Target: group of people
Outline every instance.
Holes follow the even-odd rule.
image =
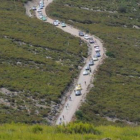
[[[59,124],[62,124],[65,119],[65,116],[63,114],[61,118],[60,116],[60,120]],[[66,107],[67,110],[69,106],[69,103],[67,103],[65,107]],[[72,101],[71,95],[69,98],[69,101]]]

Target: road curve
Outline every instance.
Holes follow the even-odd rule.
[[[71,93],[71,95],[70,95],[72,100],[67,99],[67,100],[59,116],[56,121],[56,125],[60,124],[61,123],[69,123],[72,119],[72,118],[80,105],[80,104],[82,100],[85,96],[87,92],[88,87],[93,79],[94,79],[94,72],[102,62],[105,55],[103,45],[100,39],[94,36],[95,35],[90,35],[88,36],[92,36],[96,43],[100,48],[101,52],[100,51],[101,56],[98,61],[95,62],[93,66],[91,66],[91,71],[90,75],[84,76],[83,75],[84,68],[85,66],[82,68],[79,76],[77,82],[77,84],[80,83],[82,87],[82,95],[80,96],[75,96],[74,89]],[[60,26],[56,26],[56,27],[61,29],[66,32],[79,38],[79,30],[69,25],[66,26],[68,27],[63,28],[59,25]],[[45,10],[49,4],[53,2],[53,0],[44,0],[44,2],[45,8],[43,9],[42,10],[43,15],[46,15],[46,11]],[[90,55],[86,60],[86,65],[88,64],[90,57],[96,54],[94,48],[94,44],[92,44],[90,45],[91,49],[91,56]],[[53,24],[53,22],[54,20],[48,17],[46,22]],[[36,0],[34,4],[39,3],[39,0]],[[36,15],[38,19],[39,19],[37,11],[36,10]],[[83,40],[89,42],[86,40],[82,37],[80,37]],[[86,85],[85,83],[86,80]]]

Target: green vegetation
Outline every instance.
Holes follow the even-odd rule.
[[[29,140],[100,140],[104,138],[109,138],[113,140],[133,140],[131,139],[139,140],[140,138],[140,127],[123,127],[105,126],[99,126],[97,127],[91,126],[95,129],[101,133],[87,133],[89,134],[78,133],[72,132],[74,133],[68,133],[58,132],[57,127],[51,126],[39,125],[35,125],[31,126],[23,124],[5,124],[0,126],[0,140],[26,140],[24,139]],[[85,129],[87,129],[87,126],[90,124],[80,124],[81,127]],[[69,126],[62,126],[66,129],[69,129]],[[71,124],[71,126],[74,125],[76,124]]]
[[[48,115],[52,115],[55,116],[56,110],[51,114],[51,105],[56,106],[60,101],[61,96],[62,96],[78,73],[78,65],[81,64],[82,66],[83,57],[87,56],[87,47],[84,42],[81,47],[79,44],[79,38],[76,38],[56,28],[52,25],[45,23],[34,18],[30,18],[25,15],[25,10],[22,2],[18,0],[17,1],[9,0],[0,0],[0,52],[0,94],[1,98],[0,103],[0,123],[11,122],[35,123],[46,122]],[[5,92],[1,90],[1,89],[10,90]]]
[[[91,89],[90,93],[88,93],[86,102],[82,106],[79,112],[76,113],[77,118],[82,121],[87,121],[91,122],[95,124],[111,124],[103,117],[118,118],[117,122],[121,122],[122,120],[131,121],[138,124],[140,123],[140,101],[139,103],[140,95],[140,64],[139,66],[140,58],[140,31],[132,27],[136,27],[134,26],[140,27],[140,11],[139,7],[138,0],[116,0],[112,1],[100,0],[102,1],[96,0],[93,1],[89,0],[79,0],[75,1],[71,0],[57,0],[50,5],[47,11],[49,15],[54,18],[57,18],[81,29],[92,34],[94,34],[99,37],[104,41],[104,45],[107,50],[106,54],[108,57],[100,67],[96,75],[94,83],[94,88]]]

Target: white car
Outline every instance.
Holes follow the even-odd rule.
[[[83,75],[88,75],[89,73],[89,71],[85,70],[83,71]]]
[[[88,64],[90,65],[88,66],[93,66],[94,64],[94,63],[93,59],[91,59]]]
[[[32,10],[36,10],[36,6],[34,6],[33,5]]]
[[[87,34],[83,36],[85,37],[84,38],[87,40],[90,38]]]
[[[41,9],[39,8],[38,7],[37,12],[41,12]]]
[[[94,48],[100,47],[96,44],[94,44]]]
[[[81,94],[81,90],[77,90],[76,92],[75,90],[75,96],[80,96]]]
[[[53,25],[58,26],[59,25],[58,22],[54,21],[53,24]]]
[[[92,60],[93,58],[93,61],[98,61],[98,58],[95,56],[93,56]]]
[[[88,64],[85,68],[85,70],[90,70],[90,66]]]
[[[100,49],[99,48],[95,48],[95,52],[100,52]]]
[[[43,15],[40,15],[39,18],[42,19],[43,17]]]

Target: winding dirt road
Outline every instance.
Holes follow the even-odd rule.
[[[90,75],[84,76],[83,73],[85,67],[88,63],[91,57],[92,56],[96,54],[94,48],[94,44],[92,44],[90,45],[91,51],[91,56],[90,56],[87,58],[85,66],[82,68],[80,74],[78,78],[77,84],[80,83],[82,87],[82,95],[80,96],[75,96],[74,90],[72,91],[70,96],[72,100],[67,100],[56,122],[57,125],[61,123],[69,123],[72,119],[75,113],[79,107],[81,102],[85,97],[88,88],[91,83],[91,82],[94,78],[94,73],[95,71],[102,62],[105,55],[104,56],[104,52],[103,45],[100,39],[92,35],[88,35],[94,38],[93,39],[97,42],[95,43],[100,47],[101,53],[100,51],[101,56],[98,61],[95,62],[93,66],[91,66],[91,71]],[[61,29],[66,32],[77,37],[79,37],[79,31],[78,29],[71,27],[73,26],[67,25],[67,27],[63,28],[62,28],[60,24],[59,26],[56,26],[56,27]],[[43,9],[42,10],[43,15],[46,15],[47,17],[45,10],[49,4],[53,2],[53,0],[44,0],[44,2],[45,8]],[[39,5],[39,0],[36,0],[32,2],[30,2],[30,6],[32,6],[36,5],[37,1]],[[54,20],[48,17],[46,22],[48,22],[52,25]],[[37,11],[36,10],[36,15],[38,19],[39,19]],[[89,42],[86,40],[82,37],[80,37],[83,40]],[[85,83],[86,80],[86,85]]]

